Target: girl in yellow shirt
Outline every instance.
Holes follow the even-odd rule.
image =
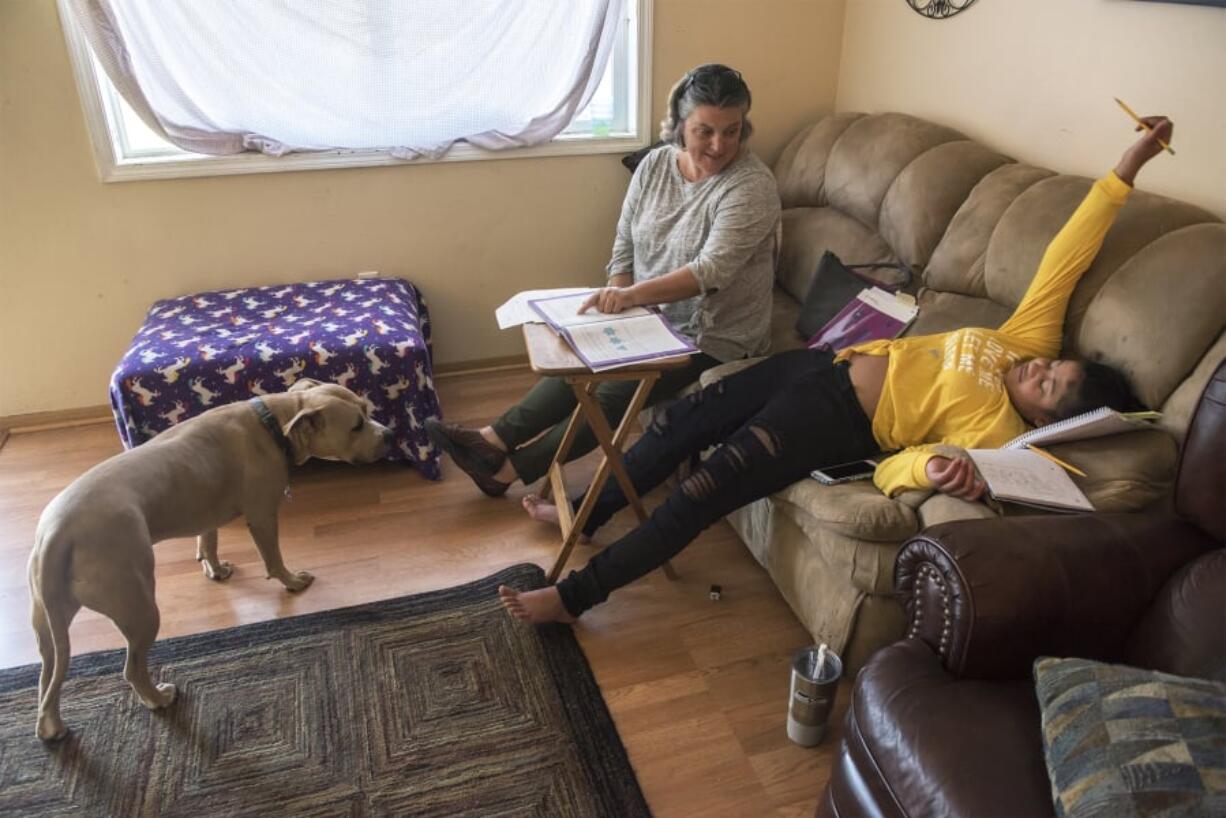
[[[655,509],[649,519],[554,586],[522,593],[503,586],[499,595],[512,617],[531,622],[570,621],[620,587],[658,567],[679,552],[705,528],[733,510],[804,478],[817,467],[900,450],[880,463],[873,480],[888,495],[910,488],[930,488],[969,500],[978,500],[986,489],[968,460],[935,455],[934,444],[987,448],[999,446],[1028,429],[1104,405],[1127,410],[1137,406],[1122,375],[1100,364],[1054,357],[1059,353],[1067,304],[1075,286],[1096,255],[1140,168],[1169,143],[1174,125],[1164,117],[1146,117],[1144,134],[1126,151],[1114,171],[1099,180],[1048,247],[1028,291],[1011,317],[999,329],[965,328],[941,334],[872,342],[842,350],[835,356],[815,350],[796,350],[775,355],[672,405],[625,456],[626,470],[641,495],[660,483],[691,455],[719,443],[717,450]],[[610,480],[601,493],[583,534],[589,536],[627,503],[618,485]],[[530,496],[524,506],[537,519],[556,520],[556,508]]]

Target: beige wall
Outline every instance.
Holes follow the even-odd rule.
[[[628,175],[615,155],[494,161],[108,184],[97,177],[53,0],[0,0],[0,416],[103,404],[109,375],[152,300],[189,291],[346,275],[368,268],[410,278],[430,299],[437,363],[463,362],[522,354],[518,333],[495,329],[493,307],[519,289],[599,281]],[[844,0],[656,0],[653,97],[657,121],[669,86],[684,70],[701,61],[722,61],[741,69],[754,90],[755,150],[770,163],[800,126],[833,108]]]
[[[1140,113],[1164,113],[1176,120],[1175,157],[1161,156],[1143,172],[1142,187],[1195,203],[1226,217],[1226,9],[1128,0],[982,0],[952,19],[937,22],[919,17],[900,0],[848,0],[836,107],[843,111],[903,111],[947,124],[1017,159],[1064,172],[1093,176],[1110,168],[1132,137],[1131,124],[1111,99],[1118,96]]]

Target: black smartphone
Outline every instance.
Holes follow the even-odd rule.
[[[813,478],[826,485],[831,485],[858,480],[872,478],[878,463],[868,459],[864,459],[815,469],[810,473]]]

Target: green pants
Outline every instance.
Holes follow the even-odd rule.
[[[523,399],[490,425],[510,451],[509,458],[517,474],[525,485],[544,476],[562,440],[569,417],[578,403],[570,385],[558,377],[546,377],[538,381]],[[672,396],[696,380],[703,371],[719,364],[718,360],[704,353],[692,355],[686,367],[662,372],[649,394],[645,405],[650,406]],[[614,430],[620,422],[633,396],[637,381],[603,381],[597,385],[593,397]],[[568,454],[567,461],[578,458],[594,449],[598,444],[587,423],[582,423]]]

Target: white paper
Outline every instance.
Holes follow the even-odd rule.
[[[581,293],[590,293],[593,289],[589,287],[542,289],[525,291],[518,293],[496,309],[496,318],[500,329],[505,329],[527,323],[544,323],[539,315],[527,305],[529,300]]]
[[[1026,450],[988,449],[966,450],[995,498],[1058,508],[1093,511],[1093,507],[1083,493],[1061,467],[1042,456]]]
[[[915,318],[918,312],[918,307],[912,302],[900,298],[896,295],[880,288],[873,287],[860,292],[858,298],[883,313],[905,325]]]
[[[643,307],[634,307],[618,313],[602,313],[593,308],[581,314],[577,311],[594,290],[588,289],[570,296],[543,300],[536,299],[536,307],[545,312],[553,323],[561,327],[571,327],[648,315],[652,313]]]
[[[645,316],[600,323],[587,323],[568,328],[568,333],[577,353],[588,362],[594,372],[632,365],[647,357],[665,357],[672,354],[679,355],[694,351],[692,345],[674,335],[659,316],[649,313]]]

